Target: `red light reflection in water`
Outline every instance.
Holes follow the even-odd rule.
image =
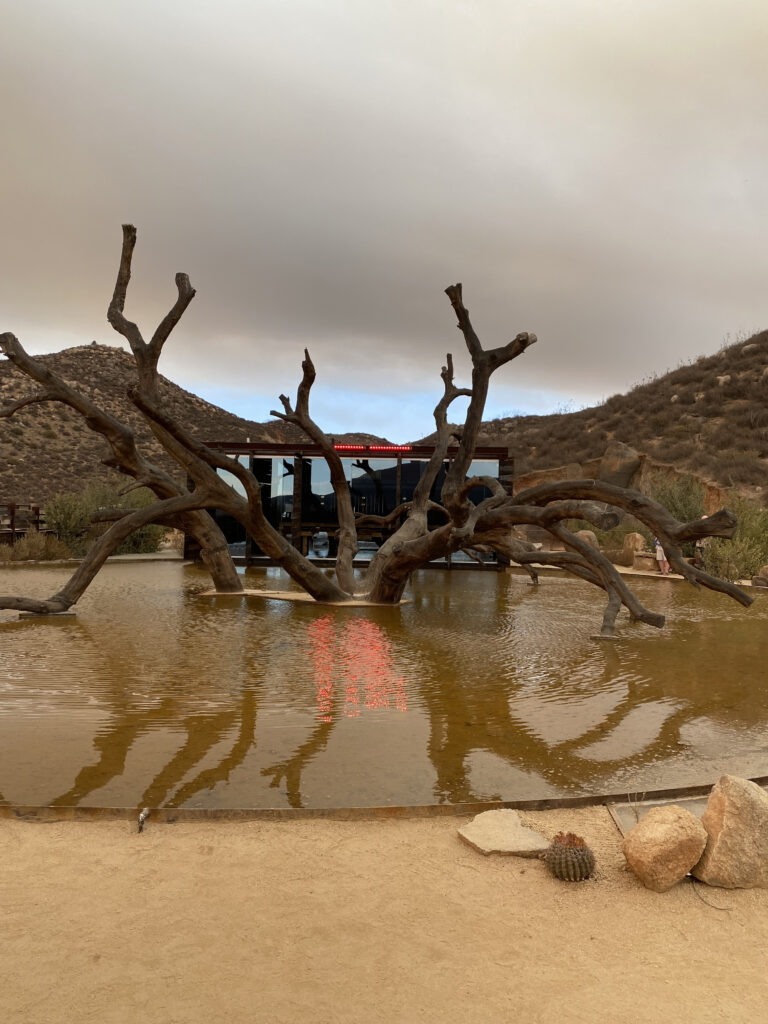
[[[368,710],[392,708],[404,712],[408,709],[403,677],[397,675],[393,665],[389,642],[378,625],[372,622],[360,619],[341,625],[338,631],[331,615],[314,621],[308,628],[317,695],[318,719],[324,722],[332,721],[333,696],[337,686],[344,694],[343,713],[345,717],[360,717],[361,706]]]

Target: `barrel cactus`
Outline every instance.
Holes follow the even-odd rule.
[[[559,832],[555,837],[550,847],[543,856],[544,860],[552,874],[557,878],[566,881],[579,881],[588,879],[594,871],[595,865],[595,856],[582,838],[572,833]]]

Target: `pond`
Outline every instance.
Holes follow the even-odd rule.
[[[408,603],[396,608],[332,608],[254,597],[204,596],[211,583],[203,570],[176,562],[111,562],[78,604],[76,617],[19,620],[16,613],[0,612],[0,800],[9,804],[234,808],[405,805],[632,791],[710,782],[726,771],[751,777],[768,773],[768,598],[760,597],[748,611],[726,598],[670,580],[633,580],[640,598],[669,617],[662,632],[621,618],[616,642],[594,641],[602,613],[602,595],[579,581],[547,576],[536,589],[522,576],[495,572],[423,570],[412,580]],[[71,570],[40,566],[0,569],[0,592],[49,597]],[[251,569],[246,586],[284,591],[291,585],[277,569]]]

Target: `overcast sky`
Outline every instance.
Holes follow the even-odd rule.
[[[12,330],[32,353],[118,339],[104,319],[118,262],[123,221],[136,224],[139,236],[126,312],[149,333],[174,299],[173,273],[187,271],[198,294],[167,347],[160,369],[183,386],[244,416],[265,420],[280,391],[296,391],[302,348],[308,346],[318,369],[312,410],[328,429],[377,431],[401,442],[429,432],[445,351],[455,353],[458,383],[467,382],[465,351],[443,288],[458,280],[484,344],[504,343],[521,330],[536,331],[540,342],[494,378],[486,414],[547,411],[591,403],[768,324],[768,4],[763,0],[476,0],[131,0],[0,0],[1,156],[0,330]]]

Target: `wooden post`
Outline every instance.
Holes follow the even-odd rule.
[[[507,494],[512,495],[514,484],[514,457],[510,449],[507,449],[507,456],[499,459],[498,478],[500,483]],[[509,566],[510,562],[508,558],[500,552],[497,552],[497,562],[499,566],[505,568]]]
[[[293,497],[291,523],[291,542],[295,548],[301,550],[302,512],[302,482],[304,467],[304,459],[298,452],[294,457],[293,492]]]

